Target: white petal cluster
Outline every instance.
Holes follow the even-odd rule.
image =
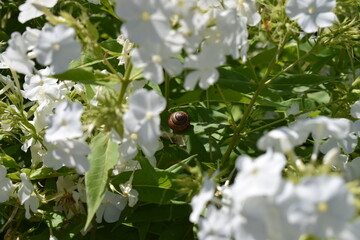
[[[286,240],[291,239],[298,239],[303,235],[313,235],[321,239],[347,239],[354,240],[358,231],[355,227],[358,221],[352,222],[356,212],[355,208],[354,197],[349,191],[343,178],[339,176],[320,175],[311,177],[304,177],[297,185],[282,178],[282,171],[285,164],[285,157],[281,154],[268,152],[253,161],[248,156],[242,156],[237,159],[238,174],[232,185],[219,187],[216,196],[222,196],[216,199],[214,191],[214,183],[207,179],[199,195],[194,197],[196,203],[198,198],[202,200],[201,206],[197,204],[192,204],[193,210],[190,220],[199,224],[199,230],[198,235],[199,239],[237,239],[241,240],[268,239]],[[200,214],[208,202],[207,209],[201,217]]]
[[[55,109],[55,114],[49,117],[50,126],[45,133],[45,139],[47,142],[48,148],[48,152],[44,160],[44,164],[48,167],[54,168],[56,170],[64,166],[77,169],[76,170],[79,174],[83,174],[89,170],[89,161],[86,156],[90,153],[90,149],[86,142],[78,137],[83,135],[82,125],[80,120],[83,110],[83,106],[79,103],[66,100],[60,102]]]
[[[25,3],[19,6],[20,13],[18,17],[18,19],[20,23],[24,23],[30,20],[41,16],[44,14],[42,10],[41,12],[41,7],[50,8],[54,7],[56,5],[57,1],[58,0],[27,0]]]
[[[27,178],[26,173],[22,173],[20,174],[21,182],[22,180],[21,186],[18,192],[18,195],[21,205],[24,205],[26,211],[24,216],[28,219],[31,217],[30,210],[35,213],[36,213],[39,206],[39,202],[38,198],[34,195],[34,188],[28,177]]]
[[[160,146],[159,143],[158,138],[161,134],[160,129],[160,118],[159,114],[166,108],[166,101],[163,97],[159,95],[153,90],[149,91],[145,89],[138,89],[130,96],[129,103],[129,109],[123,116],[124,125],[128,133],[123,141],[124,145],[122,147],[128,157],[136,155],[135,143],[139,145],[145,155],[149,157],[153,156]]]
[[[121,28],[121,32],[125,37],[139,46],[131,52],[133,66],[143,69],[143,77],[159,85],[164,81],[163,70],[172,77],[181,73],[183,69],[192,70],[187,74],[184,85],[186,90],[193,90],[198,83],[201,89],[207,89],[219,79],[219,74],[216,68],[225,63],[225,56],[230,55],[235,59],[241,58],[245,61],[248,48],[248,38],[247,25],[253,26],[259,23],[260,16],[256,8],[256,2],[252,0],[241,1],[235,0],[228,0],[223,2],[216,0],[187,1],[179,0],[150,0],[145,2],[140,0],[129,1],[123,0],[116,0],[116,14],[125,21]],[[184,50],[187,54],[183,63],[178,60],[178,56]]]
[[[0,203],[8,201],[9,199],[13,184],[12,183],[10,179],[6,177],[7,172],[6,168],[2,165],[0,165]]]

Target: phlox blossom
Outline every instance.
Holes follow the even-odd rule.
[[[110,223],[116,222],[119,218],[122,211],[126,206],[127,202],[127,199],[119,194],[114,193],[107,190],[101,204],[98,209],[96,213],[96,222],[101,223],[103,218],[104,218],[105,222]]]
[[[20,202],[21,205],[24,205],[25,209],[25,216],[28,220],[31,217],[30,212],[30,208],[32,212],[36,213],[39,206],[39,201],[36,197],[32,195],[34,191],[34,188],[28,177],[27,178],[26,173],[22,173],[21,172],[20,177],[22,181],[21,186],[18,192],[18,195]]]
[[[129,103],[129,110],[124,114],[123,119],[125,127],[131,135],[129,136],[138,142],[146,156],[152,156],[159,147],[158,137],[161,135],[160,128],[160,118],[159,114],[165,109],[166,105],[166,101],[163,97],[159,95],[153,90],[149,91],[145,89],[138,89],[130,96]]]
[[[20,13],[18,17],[18,19],[20,23],[24,23],[28,21],[29,20],[36,18],[44,14],[43,12],[34,6],[34,4],[35,4],[42,7],[51,8],[55,6],[57,2],[57,0],[27,0],[25,3],[19,6]]]
[[[55,74],[61,73],[67,70],[69,66],[70,61],[74,60],[80,57],[81,49],[81,44],[75,40],[75,30],[72,28],[62,24],[60,24],[55,26],[47,25],[43,28],[40,34],[38,42],[34,50],[38,62],[43,65],[46,66],[50,65]]]
[[[80,118],[83,112],[83,108],[81,104],[77,102],[70,102],[67,100],[63,100],[65,101],[60,102],[55,109],[55,114],[49,117],[50,126],[46,131],[45,136],[45,140],[49,142],[59,140],[63,140],[76,138],[82,136],[83,133]]]
[[[336,0],[288,0],[286,4],[286,12],[290,19],[297,20],[297,22],[304,32],[308,33],[312,33],[318,31],[318,27],[328,27],[332,26],[336,18],[336,16],[331,10],[335,8],[336,4]]]
[[[3,165],[0,165],[0,203],[2,202],[6,202],[9,198],[12,188],[12,183],[10,179],[6,177],[7,170],[6,169]]]

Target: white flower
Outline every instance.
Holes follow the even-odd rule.
[[[351,107],[351,116],[355,118],[360,119],[360,100],[356,101]]]
[[[122,195],[128,199],[128,205],[131,207],[135,206],[138,200],[138,195],[139,195],[138,191],[132,188],[132,179],[123,184],[120,184],[120,188],[122,192]]]
[[[8,42],[9,45],[3,55],[3,60],[5,64],[6,65],[10,68],[20,73],[25,74],[31,75],[35,64],[32,60],[30,60],[27,54],[28,50],[28,46],[22,36],[17,32],[15,32],[11,34],[11,38]]]
[[[248,156],[240,156],[236,161],[236,166],[239,171],[235,179],[234,184],[230,187],[233,194],[233,197],[240,207],[242,201],[250,197],[259,196],[269,196],[274,194],[278,188],[281,182],[281,172],[285,165],[286,161],[285,157],[282,153],[278,153],[270,151],[268,151],[254,160],[253,160]]]
[[[26,212],[25,211],[25,216],[28,220],[31,216],[30,213],[30,208],[32,212],[36,213],[39,206],[39,201],[36,197],[32,195],[34,191],[34,188],[32,184],[26,175],[26,173],[21,173],[20,176],[22,183],[20,188],[18,192],[18,195],[21,205],[24,205]]]
[[[235,220],[231,216],[228,211],[226,211],[224,207],[217,209],[214,205],[210,205],[207,210],[205,218],[201,218],[199,224],[199,229],[198,236],[199,240],[226,240],[231,239],[231,227],[232,227],[230,223]],[[242,240],[248,240],[247,238]]]
[[[96,222],[100,223],[102,222],[102,218],[104,218],[105,222],[110,223],[116,222],[119,218],[122,211],[125,207],[127,203],[127,199],[119,194],[113,193],[107,190],[101,204],[96,213]]]
[[[29,20],[32,19],[36,18],[44,14],[42,11],[37,9],[34,5],[35,4],[43,7],[50,8],[55,6],[57,2],[57,0],[27,0],[25,3],[19,6],[20,13],[18,17],[18,19],[20,23],[24,23]]]
[[[173,58],[175,53],[168,47],[164,44],[160,43],[149,43],[140,46],[140,47],[133,50],[131,55],[133,65],[138,68],[143,68],[143,74],[144,78],[152,81],[157,84],[161,84],[164,80],[163,69],[171,76],[175,76],[182,72],[182,65],[178,59]]]
[[[247,25],[254,26],[260,22],[261,18],[260,14],[256,12],[256,1],[254,0],[224,0],[224,3],[227,8],[235,8],[237,11],[239,16],[246,17],[247,21]]]
[[[293,149],[299,142],[299,137],[297,133],[293,130],[289,128],[285,127],[281,127],[281,128],[273,130],[267,133],[259,139],[257,143],[257,147],[261,150],[266,150],[271,147],[274,151],[279,152],[286,153],[293,150]]]
[[[299,224],[303,233],[312,234],[322,239],[334,237],[336,234],[344,229],[347,222],[353,217],[356,212],[353,201],[353,195],[348,190],[343,179],[339,177],[320,175],[322,176],[309,177],[303,178],[300,183],[296,188],[297,201],[293,202],[290,206],[288,212],[288,218],[291,224]]]
[[[83,112],[83,108],[81,104],[77,102],[70,102],[66,100],[60,102],[55,109],[55,114],[49,117],[50,127],[46,131],[45,136],[45,140],[49,142],[59,140],[63,140],[76,138],[82,136],[83,133],[80,118]]]
[[[78,140],[70,140],[72,141],[64,140],[57,140],[47,144],[48,152],[44,160],[44,164],[48,167],[53,168],[55,171],[64,166],[71,168],[75,168],[79,174],[83,174],[89,170],[89,161],[86,156],[90,153],[91,150],[86,142]]]
[[[347,222],[345,227],[343,231],[342,231],[337,234],[338,236],[334,239],[339,240],[358,240],[360,235],[360,218],[358,218],[353,222]]]
[[[158,137],[161,135],[160,128],[160,119],[159,114],[165,109],[166,105],[165,99],[154,91],[149,91],[145,89],[139,89],[134,92],[130,97],[129,104],[129,110],[124,114],[123,118],[125,127],[131,134],[131,138],[137,141],[141,147],[144,153],[148,156],[152,156],[159,147]]]
[[[118,39],[116,39],[119,44],[122,45],[122,49],[121,56],[117,58],[119,60],[119,64],[117,65],[122,65],[126,64],[129,57],[129,55],[134,46],[134,44],[127,39],[122,35],[121,35],[116,38]]]
[[[237,16],[235,9],[231,9],[224,11],[220,12],[216,20],[216,26],[217,26],[215,34],[220,36],[219,42],[219,46],[223,49],[225,55],[232,55],[233,59],[237,59],[241,56],[243,61],[247,60],[246,59],[246,55],[248,48],[248,33],[246,23],[246,18]],[[214,38],[210,38],[210,42],[211,40]],[[241,51],[238,50],[241,49]]]
[[[219,0],[199,0],[197,6],[198,4],[198,7],[202,10],[206,10],[210,8],[219,7],[221,6],[221,4]]]
[[[7,172],[6,168],[2,165],[0,165],[0,203],[8,201],[12,188],[12,183],[10,179],[6,177]]]
[[[126,38],[133,42],[137,44],[141,44],[145,41],[158,42],[162,42],[169,33],[171,28],[169,19],[164,12],[161,6],[162,6],[160,0],[149,0],[145,1],[141,0],[134,0],[130,1],[126,0],[115,0],[116,4],[115,11],[118,16],[126,21],[121,27],[121,31]]]
[[[351,128],[351,121],[347,119],[343,118],[338,119],[334,119],[323,116],[319,116],[311,119],[300,120],[294,123],[290,128],[294,130],[299,134],[299,143],[305,142],[310,132],[315,142],[313,153],[311,157],[312,160],[316,160],[322,139],[331,137],[339,141],[345,138],[349,135]]]
[[[41,33],[37,44],[34,50],[38,62],[44,66],[51,65],[52,70],[56,73],[61,73],[67,70],[71,61],[80,57],[81,49],[81,44],[75,40],[75,31],[74,29],[62,24],[60,24],[53,27],[48,25],[43,28]]]
[[[204,182],[201,190],[200,193],[193,197],[191,201],[191,205],[193,210],[190,216],[190,221],[194,223],[198,223],[200,216],[201,213],[206,205],[214,196],[215,185],[214,182],[213,178],[215,175],[214,173],[213,177],[209,178],[205,176]]]
[[[300,27],[307,33],[312,33],[318,31],[318,27],[322,28],[324,27],[328,27],[332,26],[336,18],[336,16],[333,12],[329,12],[336,6],[336,0],[288,0],[286,4],[286,12],[290,19],[296,20]]]
[[[221,65],[225,62],[225,58],[221,50],[216,44],[210,44],[203,47],[201,51],[198,55],[192,55],[188,56],[185,60],[184,66],[190,69],[194,69],[196,70],[191,72],[186,76],[184,85],[186,90],[193,90],[198,82],[201,89],[206,89],[217,81],[219,76],[219,72],[216,68]]]
[[[360,177],[360,157],[357,157],[350,162],[350,161],[346,161],[344,165],[344,169],[345,175],[347,180],[350,181],[354,180]]]
[[[40,112],[43,108],[47,108],[48,105],[53,103],[61,97],[60,92],[61,94],[61,86],[57,83],[57,79],[47,77],[45,76],[50,75],[50,68],[39,70],[39,74],[35,75],[25,75],[25,82],[23,85],[24,90],[22,92],[23,97],[28,99],[32,101],[37,101],[39,105],[38,110]]]

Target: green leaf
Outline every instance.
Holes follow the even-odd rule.
[[[2,153],[0,153],[0,165],[4,165],[7,169],[8,168],[20,169],[19,165],[16,162],[12,157],[6,154]]]
[[[118,83],[116,80],[111,78],[111,75],[107,75],[99,72],[93,72],[91,68],[74,68],[76,69],[71,69],[63,73],[54,75],[52,76],[60,80],[69,80],[85,84],[103,85],[107,86],[114,85]]]
[[[104,41],[100,43],[101,47],[102,47],[108,51],[106,52],[113,53],[119,55],[122,51],[122,46],[118,43],[116,39],[110,39],[105,41]]]
[[[292,87],[296,85],[304,86],[313,85],[318,85],[322,83],[333,82],[336,80],[332,77],[325,76],[313,74],[289,74],[285,76],[274,80],[270,85],[274,87],[287,87],[291,86]]]
[[[182,170],[184,165],[186,165],[192,160],[197,157],[197,154],[195,154],[183,160],[182,161],[175,164],[166,169],[166,171],[174,173],[178,173]]]
[[[108,179],[108,173],[110,169],[112,169],[119,159],[119,155],[118,148],[117,144],[110,140],[110,133],[100,133],[95,137],[94,137],[90,145],[92,151],[89,157],[90,165],[90,169],[85,175],[85,180],[87,199],[87,206],[88,214],[86,222],[85,229],[87,229],[101,202],[104,196],[106,190]]]

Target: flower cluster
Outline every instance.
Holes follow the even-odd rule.
[[[358,234],[359,218],[353,220],[356,213],[355,197],[347,188],[346,183],[359,177],[359,157],[349,162],[346,155],[340,155],[340,150],[347,154],[352,153],[358,144],[357,137],[359,133],[358,120],[354,122],[347,119],[335,119],[321,116],[296,121],[289,127],[283,127],[270,131],[258,140],[258,148],[267,152],[254,160],[245,155],[238,157],[236,161],[237,175],[232,186],[228,181],[222,186],[215,189],[214,179],[206,179],[201,192],[191,200],[193,211],[190,217],[191,222],[199,224],[199,239],[217,238],[232,239],[298,239],[303,235],[312,235],[322,239],[353,239]],[[294,149],[307,141],[310,133],[314,143],[313,152],[310,157],[312,163],[318,160],[319,151],[325,154],[323,158],[323,164],[331,166],[339,173],[334,176],[321,174],[314,176],[305,176],[309,169],[296,155]],[[294,182],[282,176],[285,169],[293,166],[305,175]],[[351,115],[355,118],[359,118],[359,100],[351,108]],[[200,217],[205,205],[207,209],[204,217]],[[284,153],[289,157],[287,161]]]

